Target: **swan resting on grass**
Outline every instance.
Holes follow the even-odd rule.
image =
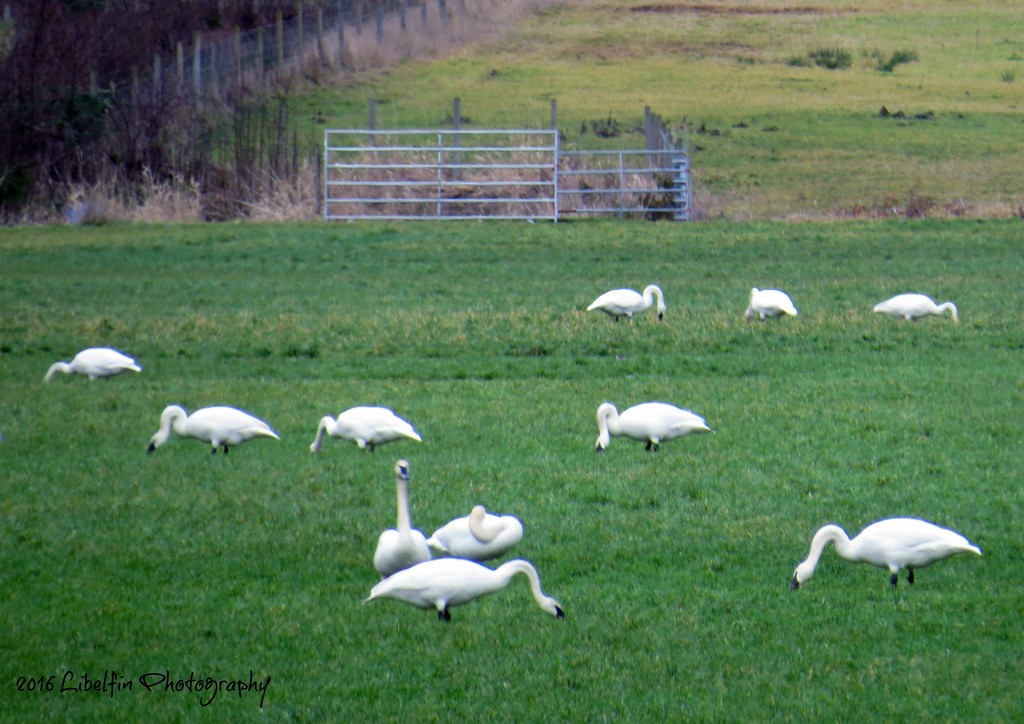
[[[606,292],[597,298],[587,307],[587,311],[599,310],[609,315],[618,322],[620,317],[626,316],[632,319],[633,315],[644,311],[651,307],[657,299],[658,320],[662,320],[666,309],[663,292],[657,285],[651,284],[646,287],[642,294],[630,289],[617,289]]]
[[[797,567],[790,588],[794,590],[811,578],[824,548],[832,542],[839,557],[852,562],[862,562],[889,569],[891,585],[895,588],[898,580],[898,572],[905,567],[908,571],[907,583],[914,584],[914,570],[954,555],[968,552],[981,555],[981,550],[958,533],[919,519],[907,518],[892,518],[876,522],[863,529],[852,541],[841,527],[831,524],[820,528],[813,538],[808,558]]]
[[[266,422],[234,407],[216,406],[199,409],[189,415],[183,407],[176,405],[170,405],[163,410],[160,421],[160,428],[152,437],[146,453],[152,453],[169,439],[172,429],[178,436],[194,438],[211,444],[213,454],[221,446],[226,455],[230,446],[235,446],[257,437],[280,438]]]
[[[929,296],[915,293],[908,293],[895,296],[874,306],[873,311],[912,321],[929,316],[942,316],[946,311],[950,311],[954,322],[959,322],[958,311],[954,303],[949,301],[937,305]]]
[[[58,372],[70,375],[79,374],[88,376],[90,380],[112,377],[128,371],[141,372],[142,368],[138,365],[134,359],[116,350],[106,347],[101,348],[90,348],[80,351],[69,363],[61,361],[53,364],[44,377],[44,381],[49,382],[53,376]]]
[[[662,402],[645,402],[629,408],[620,414],[612,403],[605,402],[598,407],[596,415],[599,432],[595,450],[600,453],[609,446],[611,436],[627,437],[642,442],[646,442],[646,450],[657,452],[660,448],[660,443],[694,433],[713,432],[702,417],[690,411]]]
[[[762,320],[768,317],[778,317],[786,315],[797,316],[798,312],[788,294],[780,290],[770,289],[761,290],[755,287],[751,289],[748,306],[745,312],[745,318],[749,319],[756,315]]]
[[[476,505],[470,514],[453,520],[434,532],[427,544],[437,552],[447,554],[453,557],[479,561],[484,561],[499,557],[508,551],[521,541],[523,534],[523,525],[516,516],[488,514],[483,505]]]
[[[408,501],[409,463],[405,460],[399,460],[395,465],[397,500],[397,522],[396,529],[387,529],[380,534],[374,557],[374,566],[384,579],[401,570],[406,569],[419,563],[430,560],[431,554],[424,535],[421,531],[412,529]]]
[[[360,449],[367,448],[372,452],[376,446],[402,439],[411,439],[422,443],[422,438],[409,422],[397,416],[392,410],[383,407],[357,406],[344,411],[335,418],[326,415],[320,420],[315,438],[309,449],[315,453],[319,452],[326,436],[342,438],[354,442]]]
[[[391,598],[421,609],[436,609],[440,620],[451,621],[450,608],[496,592],[505,588],[517,573],[527,577],[534,600],[543,611],[558,618],[564,618],[565,614],[559,602],[544,594],[541,588],[539,576],[534,566],[525,560],[514,559],[493,570],[477,562],[458,558],[439,558],[422,563],[398,572],[375,585],[364,603],[383,598]]]

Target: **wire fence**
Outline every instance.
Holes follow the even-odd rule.
[[[185,94],[195,100],[222,100],[238,90],[251,90],[282,83],[299,74],[317,77],[323,68],[371,65],[383,55],[401,60],[418,45],[436,47],[447,41],[457,42],[471,32],[472,20],[482,20],[490,11],[494,0],[326,0],[322,6],[301,10],[288,17],[279,10],[274,23],[245,31],[236,28],[194,33],[191,43],[178,42],[172,53],[155,53],[150,70],[134,69],[125,89],[134,99]],[[112,83],[92,76],[92,85]]]

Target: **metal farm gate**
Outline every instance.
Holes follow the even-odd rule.
[[[618,151],[562,151],[556,130],[329,130],[325,132],[323,214],[329,220],[380,219],[547,219],[555,221],[566,216],[611,215],[634,218],[690,219],[690,178],[687,154],[668,145],[656,150]]]

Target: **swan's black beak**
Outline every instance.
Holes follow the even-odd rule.
[[[601,453],[603,452],[605,448],[599,445],[597,445],[595,449],[596,454],[597,453]]]
[[[155,451],[156,447],[154,443],[150,442],[147,448],[147,455],[152,453]]]
[[[664,316],[663,313],[659,312],[658,315],[659,322],[660,321],[662,321]]]
[[[795,574],[792,580],[790,585],[790,589],[791,591],[796,590],[798,590],[799,586],[799,583]]]
[[[556,618],[560,619],[564,619],[565,618],[565,614],[563,610],[558,606],[555,607],[555,612]]]

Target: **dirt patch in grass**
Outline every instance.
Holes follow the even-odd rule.
[[[660,3],[637,6],[629,9],[631,12],[646,13],[687,13],[717,15],[789,15],[834,13],[838,11],[832,9],[827,11],[823,8],[806,6],[799,6],[772,8],[762,7],[736,7],[701,4],[684,4]]]

